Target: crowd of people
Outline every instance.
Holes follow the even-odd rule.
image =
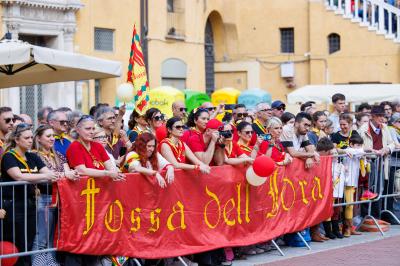
[[[133,111],[127,124],[130,128],[125,131],[123,118],[126,111],[124,107],[111,107],[107,104],[99,104],[91,108],[89,116],[67,108],[53,109],[49,107],[42,108],[37,115],[38,126],[33,125],[31,117],[25,114],[15,115],[10,107],[0,107],[0,130],[1,182],[26,181],[31,185],[23,186],[2,186],[0,216],[2,227],[2,240],[14,242],[19,251],[38,250],[52,247],[57,217],[58,198],[56,181],[65,178],[75,181],[82,176],[109,177],[115,181],[122,181],[126,178],[125,173],[141,173],[145,178],[154,179],[162,189],[174,183],[174,169],[192,170],[207,174],[212,171],[211,166],[226,165],[250,165],[260,154],[270,157],[279,165],[289,165],[295,157],[303,160],[306,168],[316,167],[321,156],[338,154],[344,156],[334,160],[332,165],[335,202],[354,202],[358,191],[362,199],[373,199],[378,195],[369,189],[373,173],[366,166],[375,162],[365,157],[365,153],[374,153],[382,158],[385,194],[391,194],[395,191],[394,179],[400,164],[395,150],[400,148],[400,103],[383,102],[377,105],[361,104],[355,112],[348,112],[345,95],[336,93],[332,96],[333,112],[318,109],[317,103],[310,101],[302,104],[297,115],[286,111],[286,104],[278,100],[270,104],[262,102],[257,104],[254,110],[248,110],[244,104],[214,106],[208,101],[188,113],[184,102],[178,101],[172,104],[173,117],[167,119],[158,108],[149,108],[144,115]],[[361,234],[354,230],[353,221],[355,210],[351,204],[343,208],[335,207],[331,219],[310,228],[312,240],[319,242]],[[44,252],[19,258],[17,265],[96,265],[97,257],[68,254],[61,256],[53,252]],[[208,264],[204,258],[219,258],[218,263],[229,265],[234,258],[265,252],[271,247],[265,243],[253,246],[232,249],[226,248],[219,252],[204,253],[190,258],[201,264]],[[374,202],[373,215],[392,223],[396,223],[391,216],[380,216],[382,202]],[[389,199],[386,208],[393,211],[393,200]],[[28,231],[25,237],[25,225]]]

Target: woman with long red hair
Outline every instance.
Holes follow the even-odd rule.
[[[157,142],[155,138],[151,133],[145,132],[138,136],[131,151],[127,155],[124,162],[124,170],[128,172],[135,172],[140,173],[146,176],[154,176],[161,188],[166,187],[167,183],[171,184],[174,179],[174,169],[172,165],[163,157],[157,152]],[[165,180],[161,174],[162,170],[166,170]]]

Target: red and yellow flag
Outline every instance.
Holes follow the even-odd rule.
[[[127,78],[127,82],[132,83],[136,92],[136,94],[134,97],[135,105],[135,109],[141,116],[145,113],[148,105],[149,99],[148,91],[149,89],[149,84],[147,79],[146,68],[140,42],[140,37],[137,33],[135,25],[134,27],[129,62]]]

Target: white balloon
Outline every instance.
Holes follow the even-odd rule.
[[[133,100],[134,94],[134,88],[132,84],[130,83],[121,83],[117,89],[117,96],[121,102],[130,102]]]
[[[254,186],[260,186],[266,182],[267,180],[267,178],[265,177],[261,177],[256,174],[255,173],[252,166],[251,166],[247,169],[246,174],[246,178],[249,184],[253,185]]]

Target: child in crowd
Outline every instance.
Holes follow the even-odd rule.
[[[339,203],[343,197],[344,186],[345,176],[345,169],[342,163],[335,159],[333,159],[332,175],[333,183],[333,191],[334,203]],[[337,207],[334,207],[334,211],[332,217],[323,223],[324,228],[326,237],[332,239],[339,238],[343,238],[343,236],[340,232],[339,227],[339,219],[341,211],[341,206]],[[323,137],[318,141],[317,146],[317,152],[322,156],[327,156],[336,154],[333,142],[327,137]]]
[[[346,203],[350,203],[354,202],[354,197],[356,189],[357,188],[360,169],[360,160],[362,156],[365,153],[363,147],[363,139],[358,135],[352,135],[349,140],[349,147],[345,151],[349,158],[344,158],[343,163],[345,167],[345,190],[344,194]],[[343,232],[344,237],[349,237],[352,235],[359,235],[362,233],[353,230],[353,209],[354,205],[347,205],[345,208],[344,234]]]

